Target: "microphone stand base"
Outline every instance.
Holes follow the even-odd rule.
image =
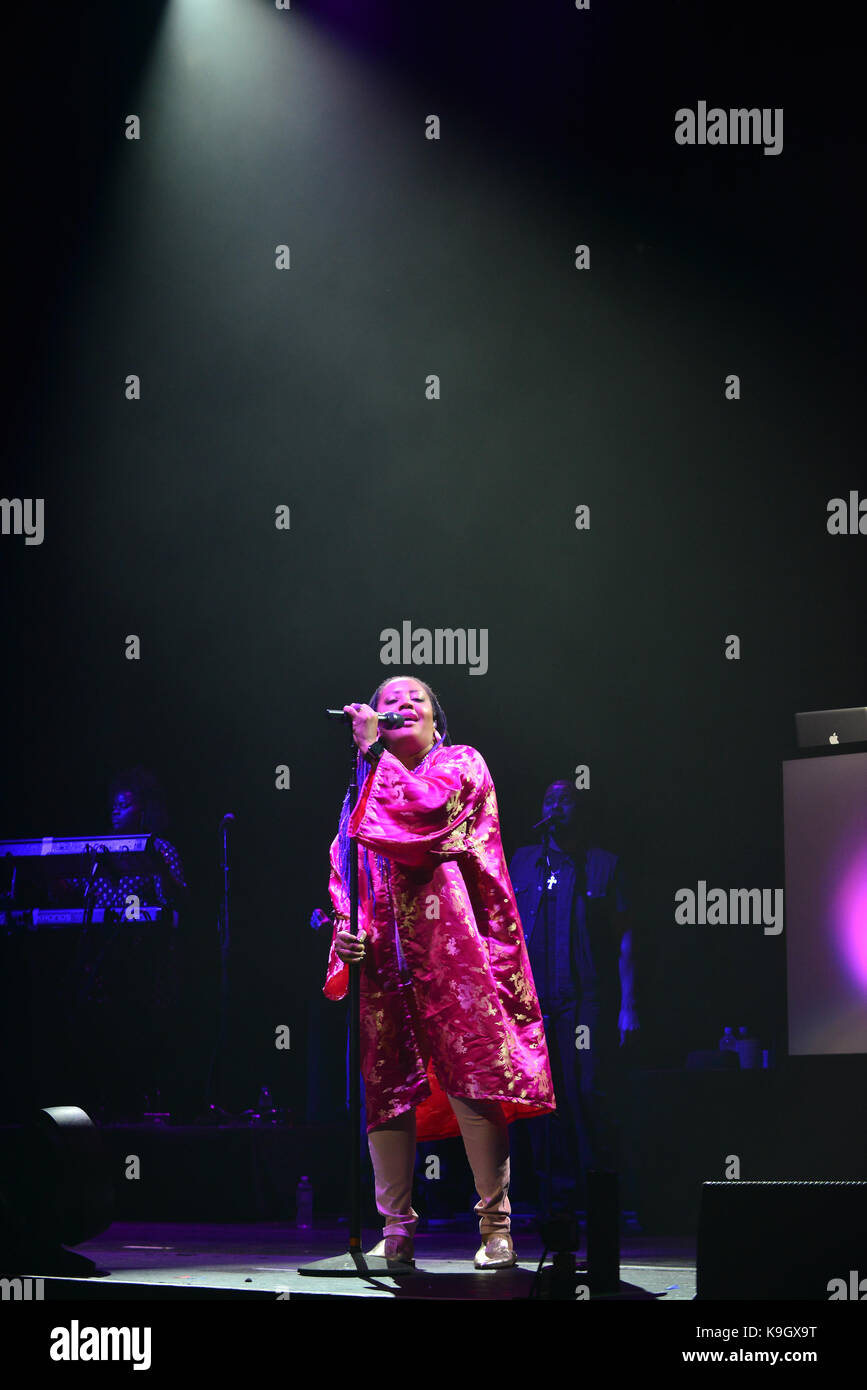
[[[360,1251],[348,1251],[341,1255],[320,1260],[297,1268],[296,1271],[299,1275],[370,1278],[381,1277],[399,1277],[416,1273],[415,1267],[398,1261],[389,1261],[383,1256],[366,1255]]]

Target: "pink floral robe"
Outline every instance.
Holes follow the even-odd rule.
[[[418,772],[408,772],[394,755],[386,751],[365,780],[349,829],[367,850],[374,896],[372,906],[362,853],[359,848],[359,925],[367,931],[367,952],[361,968],[361,1066],[365,1084],[368,1129],[417,1106],[417,1138],[445,1138],[460,1132],[446,1096],[501,1100],[506,1120],[541,1114],[556,1108],[547,1045],[517,906],[502,847],[495,790],[483,757],[472,747],[437,745]],[[323,993],[333,1001],[346,997],[349,969],[335,954],[336,932],[348,923],[336,920]],[[336,914],[349,914],[348,886],[340,877],[336,838],[331,848],[330,893]],[[382,875],[377,854],[388,862]]]

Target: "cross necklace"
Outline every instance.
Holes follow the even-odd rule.
[[[550,892],[558,883],[558,877],[551,864],[547,848],[546,851],[546,860],[550,873],[547,883],[547,887]]]

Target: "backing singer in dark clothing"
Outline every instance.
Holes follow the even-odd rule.
[[[543,1206],[576,1210],[584,1206],[584,1176],[590,1168],[620,1168],[617,1114],[624,1048],[638,1031],[631,931],[620,857],[593,845],[579,795],[569,781],[557,781],[546,789],[542,813],[548,822],[541,843],[517,849],[509,867],[543,1015],[558,1103],[556,1116],[528,1122],[537,1173],[542,1180],[545,1173],[546,1123],[550,1124],[552,1191],[544,1194]]]

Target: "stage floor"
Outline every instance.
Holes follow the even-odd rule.
[[[531,1221],[513,1219],[512,1235],[520,1263],[511,1270],[474,1271],[472,1260],[479,1241],[472,1229],[424,1232],[415,1237],[416,1272],[410,1276],[355,1278],[299,1275],[297,1266],[347,1251],[347,1223],[320,1221],[308,1232],[277,1222],[249,1224],[114,1223],[105,1233],[74,1248],[93,1260],[104,1274],[87,1278],[45,1278],[46,1299],[255,1299],[343,1297],[482,1300],[529,1298],[543,1247]],[[695,1242],[687,1238],[621,1237],[621,1285],[619,1293],[605,1297],[654,1299],[665,1302],[692,1300],[695,1295]],[[381,1237],[381,1230],[364,1229],[363,1249],[370,1250]],[[46,1271],[21,1269],[20,1274],[41,1277]],[[583,1248],[577,1257],[581,1269]]]

